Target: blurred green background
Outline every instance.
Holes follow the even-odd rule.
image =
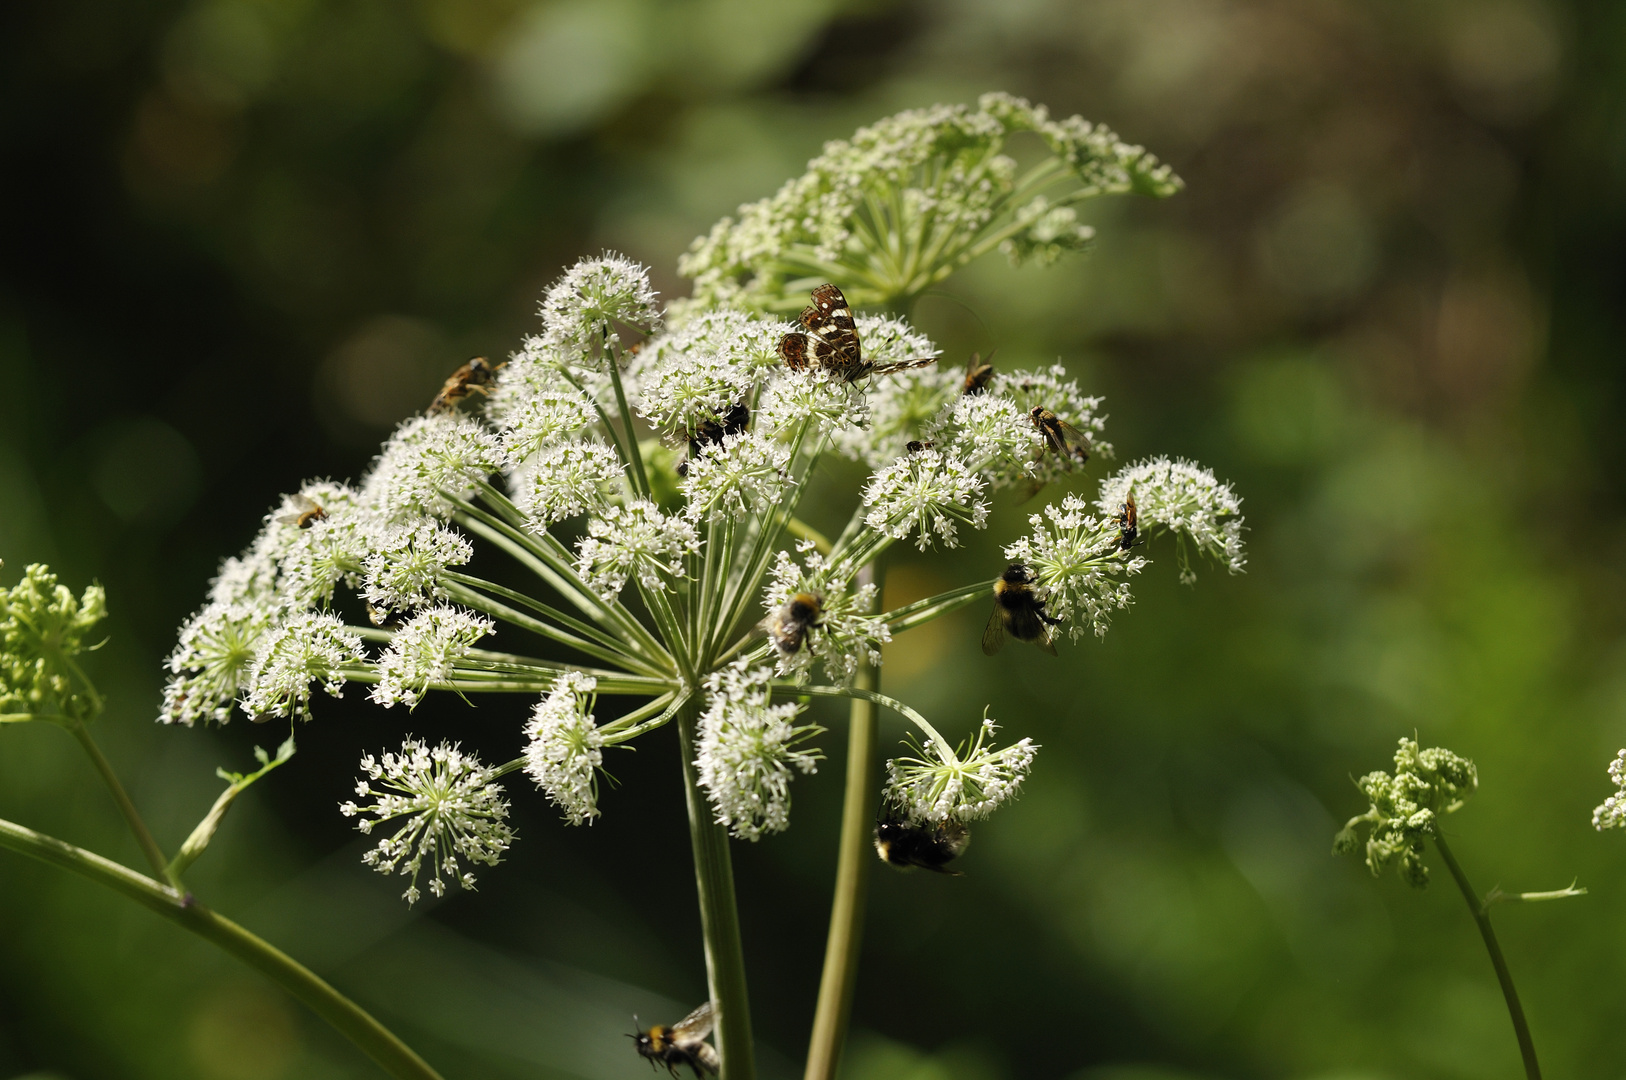
[[[1047,271],[974,264],[914,311],[954,358],[997,347],[1002,364],[1064,362],[1108,403],[1121,460],[1164,451],[1208,463],[1246,497],[1251,568],[1181,587],[1164,548],[1105,642],[982,657],[980,608],[911,633],[890,648],[885,686],[958,733],[991,714],[1045,746],[1024,799],[979,829],[959,880],[877,871],[847,1072],[851,1080],[1515,1078],[1516,1045],[1481,944],[1443,870],[1424,894],[1328,854],[1334,829],[1365,805],[1351,784],[1414,731],[1478,761],[1482,791],[1450,824],[1453,845],[1480,889],[1591,888],[1584,899],[1496,912],[1549,1076],[1626,1076],[1618,987],[1626,968],[1626,838],[1591,830],[1609,759],[1626,738],[1626,363],[1626,8],[1609,0],[944,0],[893,3],[599,0],[214,0],[136,3],[34,0],[0,9],[0,548],[8,580],[34,560],[110,589],[112,639],[93,667],[112,703],[99,734],[165,846],[176,846],[216,794],[215,765],[244,769],[264,729],[176,730],[154,726],[162,659],[221,558],[242,548],[277,495],[311,476],[358,477],[381,437],[468,355],[505,355],[532,326],[538,291],[577,256],[615,248],[651,264],[663,294],[682,295],[675,256],[717,217],[796,174],[824,141],[895,110],[1005,89],[1109,124],[1174,164],[1189,188],[1172,200],[1089,205],[1097,251]],[[300,957],[399,1029],[450,1077],[646,1076],[624,1039],[632,1014],[669,1021],[705,994],[674,740],[665,730],[619,761],[600,824],[570,831],[534,792],[512,784],[521,843],[477,892],[407,911],[337,812],[360,756],[413,732],[512,757],[525,700],[434,701],[407,717],[351,698],[320,704],[291,764],[245,796],[193,876],[200,896]],[[0,852],[0,1077],[267,1080],[381,1075],[283,994],[219,953],[95,886]],[[735,851],[756,1017],[769,1076],[799,1075],[823,946],[840,792],[843,712],[827,711],[826,768],[797,784],[791,832]],[[0,728],[0,814],[140,865],[107,797],[63,732]],[[902,598],[989,572],[1031,508],[1001,504],[988,531],[945,558],[899,557],[888,586]]]

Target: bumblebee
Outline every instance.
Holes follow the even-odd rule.
[[[742,433],[748,428],[751,417],[749,408],[742,402],[731,407],[721,418],[702,422],[688,436],[690,458],[698,457],[707,445],[721,445],[727,436]],[[678,476],[686,476],[688,468],[688,459],[677,463],[676,469]]]
[[[1047,449],[1059,456],[1075,458],[1081,464],[1089,460],[1088,438],[1074,426],[1062,420],[1053,412],[1037,404],[1030,411],[1030,420],[1044,441],[1039,454]]]
[[[672,1077],[678,1077],[678,1066],[689,1065],[697,1079],[718,1072],[720,1064],[716,1050],[704,1040],[714,1026],[712,1006],[709,1001],[697,1008],[682,1020],[672,1026],[656,1025],[648,1029],[641,1029],[629,1036],[634,1040],[636,1052],[650,1061],[652,1066],[657,1063],[664,1064]]]
[[[874,843],[877,853],[883,861],[900,869],[918,867],[951,876],[963,876],[960,871],[947,868],[947,864],[963,853],[969,843],[970,831],[962,822],[950,821],[940,824],[915,824],[901,819],[884,809],[875,829]]]
[[[935,441],[910,440],[904,445],[907,453],[912,454],[919,453],[934,447]]]
[[[475,357],[464,364],[448,377],[428,408],[429,415],[450,411],[457,403],[473,393],[489,394],[488,388],[495,379],[497,373],[505,364],[491,364],[485,357]]]
[[[994,370],[991,363],[983,363],[979,353],[973,353],[968,361],[962,391],[962,395],[974,395],[982,393],[994,374]]]
[[[301,494],[291,497],[296,508],[293,512],[279,516],[276,520],[280,523],[295,525],[302,530],[311,528],[317,521],[325,520],[328,515],[323,507],[307,496]]]
[[[762,626],[781,655],[789,657],[801,650],[810,630],[821,625],[823,598],[819,594],[811,592],[799,592],[765,619]]]
[[[1131,491],[1126,493],[1125,500],[1118,515],[1113,519],[1120,525],[1120,535],[1119,546],[1120,550],[1127,551],[1136,545],[1138,532],[1138,524],[1137,507]]]
[[[982,638],[982,651],[988,655],[994,655],[1003,647],[1007,633],[1018,640],[1031,642],[1048,654],[1057,655],[1051,628],[1061,622],[1045,613],[1045,601],[1034,592],[1035,578],[1026,564],[1013,562],[994,583],[994,609]]]

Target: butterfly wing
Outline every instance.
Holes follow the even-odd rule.
[[[862,352],[853,315],[847,300],[837,286],[827,283],[812,291],[813,304],[802,311],[801,322],[813,340],[812,354],[821,368],[853,378],[853,373],[863,370]]]

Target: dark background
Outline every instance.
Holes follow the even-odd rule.
[[[1589,826],[1626,728],[1622,494],[1626,8],[1606,0],[1046,0],[885,4],[478,0],[120,3],[6,4],[0,20],[0,547],[9,581],[31,560],[109,588],[111,640],[92,665],[112,703],[98,735],[171,849],[268,731],[156,728],[162,659],[221,558],[248,543],[267,507],[307,476],[357,477],[384,434],[470,354],[503,355],[532,327],[538,291],[576,257],[612,247],[649,263],[664,295],[682,295],[675,256],[719,215],[777,188],[829,139],[898,109],[1006,89],[1109,124],[1174,164],[1189,188],[1170,201],[1110,200],[1087,207],[1097,251],[1046,271],[977,263],[916,305],[915,318],[954,355],[993,348],[1012,365],[1063,360],[1108,403],[1121,460],[1164,451],[1210,464],[1247,499],[1250,572],[1182,587],[1163,548],[1105,642],[981,657],[979,609],[907,634],[889,650],[886,687],[958,732],[991,713],[1045,746],[1024,799],[978,830],[961,879],[877,874],[848,1070],[853,1080],[1516,1077],[1517,1051],[1483,948],[1442,869],[1424,894],[1328,854],[1333,831],[1365,806],[1348,777],[1388,765],[1396,737],[1416,733],[1477,760],[1483,790],[1451,823],[1453,844],[1480,889],[1589,886],[1585,899],[1497,909],[1497,922],[1551,1077],[1626,1075],[1618,988],[1626,971],[1626,850]],[[433,701],[410,716],[372,709],[355,693],[320,705],[292,763],[243,799],[194,875],[199,895],[303,959],[404,1032],[448,1077],[645,1076],[623,1040],[632,1014],[671,1020],[705,993],[673,737],[665,730],[620,756],[599,824],[568,830],[526,784],[511,785],[521,842],[475,893],[408,911],[338,813],[360,756],[413,732],[512,757],[525,700]],[[93,885],[0,853],[0,1077],[264,1079],[379,1075],[291,1000],[224,956]],[[792,1076],[804,1047],[824,938],[841,772],[842,712],[829,710],[826,768],[797,784],[791,832],[735,851],[757,1022],[769,1075]],[[60,730],[0,728],[0,814],[140,865],[103,790]],[[903,599],[983,573],[1032,508],[1000,504],[988,532],[949,556],[900,558],[889,585]]]

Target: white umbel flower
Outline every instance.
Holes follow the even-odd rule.
[[[490,619],[460,608],[442,605],[422,610],[397,631],[376,664],[380,679],[370,692],[370,699],[388,708],[398,703],[415,708],[432,684],[443,683],[450,678],[452,665],[471,650],[477,641],[495,631],[495,623]]]
[[[869,410],[864,387],[822,370],[811,369],[801,372],[783,371],[768,380],[764,385],[754,427],[779,439],[793,438],[797,432],[822,428],[833,431],[862,426],[868,422]]]
[[[243,709],[249,716],[308,717],[313,684],[320,683],[325,693],[339,698],[347,679],[345,666],[362,664],[365,659],[359,635],[331,613],[301,612],[290,617],[263,638],[255,658],[249,685],[243,700]]]
[[[515,466],[521,466],[533,456],[555,443],[576,438],[597,421],[598,415],[591,402],[579,391],[567,383],[556,369],[540,368],[527,383],[514,380],[515,393],[500,399],[505,407],[496,419],[500,438],[507,457]],[[488,407],[487,415],[492,416],[494,411]]]
[[[268,611],[256,605],[237,603],[211,603],[187,620],[180,630],[179,640],[168,660],[169,677],[159,718],[164,723],[194,724],[199,720],[227,723],[237,695],[248,685],[262,640],[273,623]]]
[[[386,444],[362,485],[362,497],[391,521],[409,520],[423,515],[444,516],[450,509],[444,494],[463,495],[506,465],[506,458],[497,437],[479,421],[453,412],[410,418],[399,427]]]
[[[866,525],[899,540],[918,530],[917,546],[924,551],[936,536],[946,547],[958,546],[957,521],[979,529],[985,526],[988,506],[982,496],[985,483],[962,462],[933,448],[906,455],[874,474],[865,490],[862,501],[872,508],[865,519]]]
[[[1136,503],[1142,532],[1165,530],[1175,533],[1180,545],[1181,579],[1188,583],[1195,580],[1184,545],[1188,540],[1203,554],[1225,565],[1233,575],[1245,567],[1239,497],[1210,471],[1193,463],[1160,457],[1125,467],[1102,482],[1097,505],[1107,515],[1115,515],[1132,492]]]
[[[867,389],[868,418],[864,425],[848,424],[832,433],[832,445],[837,451],[875,470],[903,454],[909,441],[927,438],[938,417],[963,386],[963,373],[937,364],[924,367],[907,369],[873,379]],[[940,351],[928,337],[916,331],[907,322],[893,317],[859,316],[855,321],[866,361],[882,366],[937,355]]]
[[[348,801],[339,807],[346,817],[365,815],[357,824],[358,831],[369,835],[376,826],[403,816],[407,819],[400,829],[368,851],[362,860],[382,874],[399,873],[410,878],[403,898],[411,904],[421,897],[416,882],[426,862],[432,876],[428,888],[437,897],[444,895],[447,878],[469,891],[475,888],[474,874],[463,869],[463,862],[495,867],[515,837],[507,823],[508,805],[502,796],[502,787],[474,755],[461,753],[457,745],[443,742],[431,750],[426,743],[410,739],[403,743],[400,754],[366,755],[360,760],[364,775],[356,785],[357,796],[372,801],[371,805]]]
[[[1035,575],[1046,602],[1047,614],[1070,622],[1069,635],[1076,642],[1088,628],[1098,637],[1106,635],[1113,611],[1126,609],[1132,601],[1128,582],[1116,580],[1117,575],[1131,576],[1144,568],[1146,560],[1123,551],[1120,524],[1109,518],[1097,519],[1089,514],[1087,504],[1069,493],[1060,506],[1052,503],[1028,519],[1034,531],[1004,549],[1009,560],[1026,564]]]
[[[959,395],[949,407],[945,426],[935,436],[940,442],[946,440],[952,451],[964,459],[968,467],[996,486],[1003,486],[1034,477],[1041,440],[1028,411],[1021,408],[1013,398],[995,393]]]
[[[364,561],[363,597],[378,610],[395,611],[415,609],[446,597],[443,576],[450,567],[466,564],[473,556],[472,544],[461,533],[430,518],[406,525],[393,526],[380,531],[373,548]]]
[[[1000,805],[1014,798],[1030,769],[1038,747],[1027,737],[1010,746],[996,750],[990,742],[998,726],[992,720],[984,719],[974,742],[962,746],[953,754],[947,754],[934,740],[916,748],[920,756],[888,760],[888,780],[882,800],[913,822],[965,822],[989,817]]]
[[[816,725],[794,723],[802,707],[795,703],[769,704],[769,682],[773,673],[767,668],[748,669],[744,660],[708,677],[709,706],[702,716],[695,764],[718,823],[727,826],[735,837],[754,841],[787,828],[790,808],[789,784],[795,772],[814,773],[823,753],[803,744],[824,730]]]
[[[659,324],[660,310],[645,267],[622,256],[610,252],[599,258],[579,260],[546,293],[539,309],[543,324],[542,344],[570,356],[573,362],[583,362],[597,350],[619,345],[617,323],[647,331]]]
[[[639,411],[658,429],[696,430],[703,422],[716,420],[750,395],[764,374],[778,368],[777,341],[791,328],[786,324],[756,319],[741,311],[726,309],[702,313],[677,330],[651,339],[633,362],[639,388]]]
[[[1616,787],[1616,792],[1605,799],[1593,812],[1593,825],[1598,830],[1626,826],[1626,749],[1622,749],[1608,767],[1609,776]]]
[[[689,462],[681,487],[687,501],[687,514],[692,521],[699,522],[713,514],[737,519],[749,514],[760,514],[783,498],[790,483],[787,471],[791,449],[753,431],[726,435],[721,444],[707,444],[697,457]]]
[[[539,450],[510,481],[516,504],[528,517],[530,528],[540,531],[557,522],[604,507],[607,502],[606,493],[621,484],[624,469],[614,449],[602,442],[585,441],[553,443]]]
[[[592,715],[597,680],[578,672],[567,672],[559,677],[552,690],[535,706],[526,728],[527,739],[525,773],[542,789],[572,826],[590,822],[601,814],[597,807],[597,777],[603,762],[604,737]]]
[[[653,592],[665,589],[660,575],[663,571],[679,578],[684,574],[683,557],[699,549],[699,540],[693,525],[681,517],[664,515],[654,504],[646,500],[639,500],[622,507],[611,507],[588,522],[589,535],[581,540],[578,547],[578,573],[602,596],[613,597],[618,595],[629,577],[635,575],[643,587]]]

